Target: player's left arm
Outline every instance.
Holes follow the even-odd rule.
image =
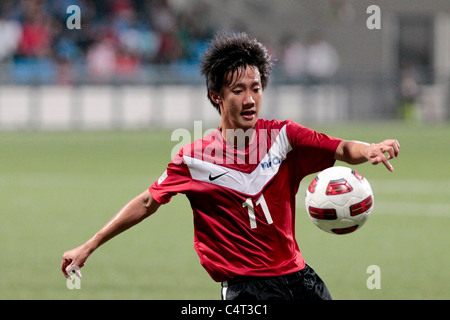
[[[381,162],[384,164],[389,171],[394,172],[394,167],[390,164],[389,160],[399,156],[400,143],[394,139],[389,139],[375,144],[364,143],[366,142],[345,140],[341,141],[336,150],[335,155],[335,159],[338,160],[343,161],[349,164],[360,164],[368,161],[375,165]]]

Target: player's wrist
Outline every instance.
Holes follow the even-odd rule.
[[[90,239],[83,245],[84,247],[85,252],[90,255],[93,252],[102,244],[101,240],[97,233],[95,236]]]
[[[361,156],[362,162],[369,161],[371,157],[371,151],[373,148],[375,144],[373,143],[361,143],[360,146],[359,152]]]

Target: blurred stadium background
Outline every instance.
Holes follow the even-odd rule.
[[[375,215],[361,231],[343,238],[334,238],[315,230],[304,213],[302,188],[298,200],[298,240],[306,258],[325,280],[336,299],[449,299],[450,275],[449,237],[450,151],[450,2],[446,0],[279,0],[148,0],[2,0],[0,4],[0,276],[0,299],[219,299],[220,289],[201,268],[192,246],[192,222],[186,201],[180,196],[148,222],[102,248],[92,256],[83,273],[82,290],[69,290],[58,268],[62,253],[92,236],[123,204],[158,178],[170,159],[171,148],[178,142],[170,139],[174,128],[192,129],[195,121],[202,121],[202,129],[216,128],[220,117],[208,102],[198,63],[209,39],[218,31],[245,31],[262,41],[271,51],[276,64],[266,93],[262,117],[290,119],[343,138],[371,141],[394,137],[399,139],[402,146],[401,158],[394,160],[395,174],[386,173],[382,168],[365,165],[360,171],[372,182],[375,194]],[[366,268],[374,263],[382,269],[382,290],[368,290]],[[381,29],[369,29],[366,24],[371,14],[366,11],[371,4],[381,8]],[[81,29],[68,29],[69,5],[78,5],[81,11]]]
[[[270,89],[267,93],[266,116],[293,118],[300,121],[327,122],[366,119],[420,118],[427,122],[448,121],[450,58],[450,2],[443,0],[421,1],[375,1],[381,10],[381,29],[367,29],[366,22],[370,15],[366,11],[373,1],[326,0],[318,1],[282,1],[278,3],[260,0],[232,1],[173,0],[163,1],[124,0],[78,1],[37,0],[33,1],[2,1],[0,5],[0,129],[127,129],[181,126],[195,119],[214,124],[218,121],[215,112],[204,98],[205,92],[197,64],[208,40],[218,31],[246,31],[266,44],[276,61]],[[66,23],[69,16],[65,9],[74,3],[81,9],[81,29],[68,29]]]

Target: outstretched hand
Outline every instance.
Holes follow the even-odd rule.
[[[72,279],[71,272],[73,271],[78,278],[82,278],[80,270],[84,265],[89,255],[88,251],[82,245],[76,248],[68,251],[64,253],[62,259],[61,270],[64,276],[69,279]]]
[[[372,144],[368,145],[364,153],[364,155],[370,163],[375,165],[382,162],[389,171],[393,172],[394,170],[393,166],[390,164],[389,160],[394,159],[392,158],[398,157],[399,153],[400,146],[398,141],[394,139],[389,139],[376,144]]]

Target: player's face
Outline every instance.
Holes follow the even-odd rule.
[[[256,67],[247,66],[247,68],[234,73],[232,80],[230,74],[223,87],[219,98],[219,102],[222,118],[222,130],[227,129],[241,129],[246,130],[254,127],[258,118],[262,102],[262,90],[261,79],[259,71]]]

